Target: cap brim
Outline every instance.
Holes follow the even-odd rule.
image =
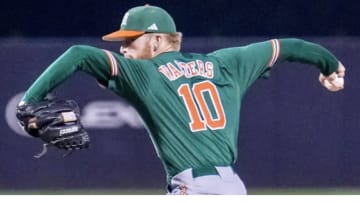
[[[131,38],[140,36],[144,34],[145,33],[144,31],[126,30],[119,30],[114,32],[113,32],[102,37],[103,40],[108,41],[121,41],[127,38]]]

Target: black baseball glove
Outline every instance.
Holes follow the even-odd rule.
[[[55,146],[60,149],[71,150],[76,150],[90,147],[89,146],[90,140],[88,134],[84,129],[80,121],[80,112],[79,107],[75,101],[71,100],[49,100],[33,104],[28,104],[18,105],[16,115],[19,120],[19,122],[26,132],[34,137],[38,137],[45,142],[44,147],[45,152],[47,146]]]

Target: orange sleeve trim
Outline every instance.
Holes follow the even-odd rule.
[[[111,76],[117,76],[119,71],[118,63],[117,63],[116,59],[111,52],[107,50],[103,50],[105,53],[108,59],[109,65],[110,63],[110,68]]]
[[[274,40],[270,40],[272,48],[272,55],[270,60],[268,64],[268,67],[272,67],[276,62],[279,56],[280,52],[280,43],[278,39],[272,39]]]

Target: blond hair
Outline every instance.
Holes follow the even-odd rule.
[[[176,51],[180,51],[181,47],[182,39],[182,34],[181,32],[177,32],[175,33],[165,34],[165,38],[172,48],[173,49]]]

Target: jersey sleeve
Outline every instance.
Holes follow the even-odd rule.
[[[257,79],[270,70],[270,69],[277,61],[279,57],[280,53],[280,44],[278,39],[274,39],[267,41],[251,44],[247,46],[222,49],[209,54],[217,58],[223,65],[233,76],[234,80],[238,81],[240,83],[241,87],[246,89]]]
[[[327,76],[336,71],[338,67],[339,63],[338,59],[328,50],[324,47],[318,44],[317,44],[299,39],[293,38],[289,38],[280,40],[281,48],[281,52],[279,56],[279,61],[299,62],[307,64],[313,65],[319,69],[321,73]]]
[[[82,71],[91,75],[102,84],[106,84],[110,79],[118,74],[118,70],[117,63],[110,58],[104,50],[89,46],[79,45],[75,45],[70,48],[51,64],[47,68],[36,80],[30,87],[26,92],[22,99],[26,103],[34,103],[43,100],[45,96],[49,93],[55,88],[61,84],[70,77],[77,71]]]
[[[70,48],[51,64],[35,81],[26,92],[22,99],[23,102],[28,103],[35,103],[44,99],[47,94],[60,85],[78,71],[84,72],[94,77],[101,86],[108,88],[120,95],[131,95],[137,91],[141,91],[146,92],[146,85],[149,75],[144,68],[146,61],[141,62],[140,60],[126,59],[119,54],[106,50],[84,45],[75,45]]]

